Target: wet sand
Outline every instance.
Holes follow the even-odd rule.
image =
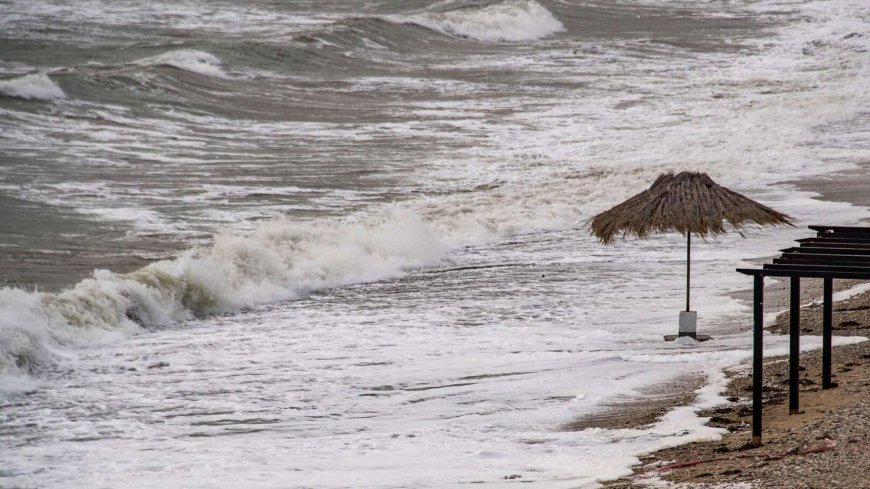
[[[702,386],[706,379],[700,375],[683,377],[671,382],[651,386],[643,391],[640,396],[614,399],[601,407],[601,411],[590,415],[586,415],[563,425],[561,429],[567,431],[579,431],[590,428],[617,429],[631,429],[652,425],[671,409],[675,406],[687,405],[693,403],[696,398],[696,390]]]
[[[829,390],[821,390],[821,351],[801,354],[801,370],[800,415],[788,415],[788,357],[766,358],[764,371],[763,446],[751,448],[751,370],[748,365],[737,366],[728,372],[730,379],[725,395],[730,402],[699,414],[710,419],[709,424],[729,430],[721,441],[690,444],[657,452],[644,457],[632,476],[604,486],[623,489],[661,486],[664,481],[677,488],[739,487],[734,484],[743,483],[740,487],[779,488],[849,488],[866,487],[870,470],[870,457],[865,456],[870,445],[870,342],[834,348],[833,379],[839,386]],[[834,310],[834,332],[842,336],[870,336],[870,292],[836,304]],[[817,335],[821,334],[821,306],[811,305],[803,309],[801,317],[802,334]],[[782,314],[770,330],[783,334],[788,327],[788,314]]]

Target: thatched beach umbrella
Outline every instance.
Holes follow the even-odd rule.
[[[682,172],[677,174],[667,173],[660,175],[650,188],[632,197],[620,204],[593,217],[588,223],[589,230],[604,244],[610,244],[620,237],[624,239],[630,236],[645,238],[654,233],[675,231],[687,237],[687,274],[686,311],[690,312],[690,278],[691,234],[704,238],[725,233],[730,227],[742,235],[742,230],[749,226],[793,225],[792,218],[717,184],[706,173],[692,172]]]

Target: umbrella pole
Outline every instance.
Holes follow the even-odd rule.
[[[686,293],[686,311],[690,311],[690,293],[691,271],[690,260],[691,262],[691,233],[687,231],[687,270]]]
[[[686,235],[687,241],[686,272],[686,310],[679,313],[679,326],[678,335],[668,335],[664,338],[669,341],[684,336],[688,336],[699,341],[704,341],[711,338],[705,335],[698,336],[696,332],[697,330],[697,313],[691,310],[690,298],[691,272],[691,234],[687,231]]]

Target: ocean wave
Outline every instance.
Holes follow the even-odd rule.
[[[47,100],[64,99],[66,95],[60,87],[48,76],[44,74],[29,74],[21,77],[3,80],[0,80],[0,94],[10,97],[20,98],[28,100]]]
[[[223,78],[227,78],[227,74],[222,67],[222,61],[215,56],[207,52],[187,49],[181,49],[168,52],[136,61],[134,64],[144,66],[171,66],[175,68],[209,77]]]
[[[291,299],[313,290],[383,279],[398,275],[407,269],[433,263],[450,247],[434,236],[433,229],[411,212],[395,211],[388,216],[367,219],[362,216],[330,221],[302,222],[276,221],[262,224],[250,237],[219,236],[211,248],[190,250],[176,259],[156,262],[134,272],[123,274],[100,270],[70,289],[57,293],[32,292],[11,288],[0,288],[0,375],[13,376],[30,373],[53,361],[67,347],[96,343],[142,330],[167,327],[180,321],[213,314],[239,311],[256,305]]]
[[[218,235],[211,247],[191,249],[175,259],[159,261],[127,274],[101,270],[70,288],[55,294],[0,287],[0,375],[4,379],[31,374],[71,353],[77,346],[100,344],[128,336],[144,329],[168,328],[182,321],[217,314],[238,312],[250,307],[293,299],[312,291],[387,279],[403,275],[413,269],[436,265],[453,249],[487,243],[518,234],[578,226],[584,216],[581,194],[590,192],[597,182],[591,180],[578,187],[576,179],[547,184],[548,192],[537,186],[500,187],[434,199],[423,199],[400,206],[393,204],[343,217],[300,222],[285,220],[265,221],[248,236]]]
[[[564,25],[549,11],[535,0],[510,0],[479,7],[468,7],[442,12],[421,14],[393,19],[399,22],[415,24],[454,37],[471,39],[483,42],[519,42],[537,40],[564,30]]]

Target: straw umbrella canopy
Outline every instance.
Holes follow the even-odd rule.
[[[620,237],[625,239],[631,236],[645,238],[654,233],[679,232],[687,237],[687,282],[686,311],[690,310],[689,303],[691,234],[703,237],[722,235],[732,228],[743,236],[743,229],[752,226],[758,227],[782,225],[794,226],[792,218],[717,184],[705,173],[685,171],[677,174],[669,173],[661,174],[650,188],[632,197],[620,204],[591,218],[587,224],[590,231],[602,244],[612,244]]]

